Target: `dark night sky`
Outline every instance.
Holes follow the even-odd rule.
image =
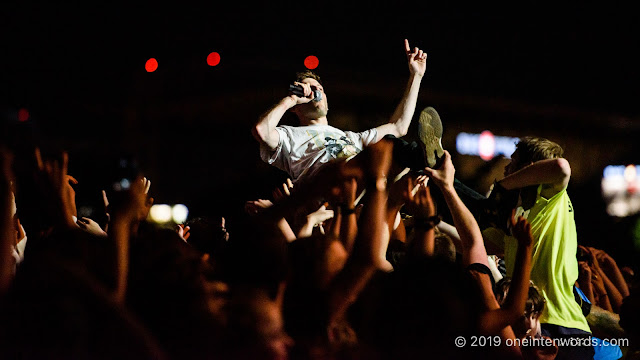
[[[211,2],[206,6],[181,3],[151,3],[146,7],[108,2],[75,6],[49,3],[34,5],[25,1],[1,5],[2,39],[1,96],[5,120],[12,121],[18,108],[29,108],[31,119],[45,137],[61,139],[65,147],[75,152],[77,169],[96,165],[93,157],[122,147],[144,152],[142,156],[154,176],[152,187],[162,202],[201,201],[198,206],[219,200],[222,192],[236,204],[250,196],[264,196],[271,183],[255,181],[270,170],[257,159],[257,147],[248,130],[258,116],[282,96],[293,73],[302,68],[303,58],[312,54],[321,59],[318,69],[335,109],[366,107],[371,111],[392,111],[406,81],[407,69],[402,47],[404,38],[428,53],[427,73],[421,91],[430,94],[447,94],[453,99],[497,99],[509,103],[570,109],[579,114],[604,114],[625,119],[621,130],[628,137],[621,141],[636,142],[640,126],[640,114],[636,106],[640,81],[639,16],[630,9],[599,5],[566,10],[535,4],[515,4],[510,8],[468,8],[424,2],[407,6],[373,2],[337,6],[297,2],[256,4]],[[538,123],[541,132],[545,126],[559,126],[568,131],[586,131],[594,123],[564,122],[556,117],[550,123]],[[205,65],[205,56],[213,50],[221,54],[221,64],[214,68]],[[154,74],[144,72],[144,62],[154,56],[161,65]],[[367,89],[375,91],[381,87],[390,91],[368,102]],[[592,132],[622,125],[603,121]],[[174,154],[167,150],[174,145],[182,149]]]
[[[50,4],[35,6],[21,1],[19,5],[3,5],[4,42],[3,71],[8,78],[9,105],[37,107],[46,102],[62,105],[77,97],[98,98],[117,103],[133,96],[128,88],[147,58],[154,56],[162,63],[157,77],[202,77],[209,69],[198,63],[211,50],[222,54],[222,65],[216,69],[216,84],[208,84],[205,91],[225,91],[252,88],[252,82],[264,81],[264,76],[298,66],[306,55],[315,53],[322,61],[318,70],[328,75],[347,73],[381,79],[401,74],[397,68],[402,39],[406,37],[429,53],[429,86],[469,94],[488,94],[617,112],[635,116],[635,85],[638,81],[638,18],[629,9],[589,8],[562,12],[557,9],[488,9],[432,8],[427,4],[405,8],[399,5],[378,5],[338,7],[307,6],[288,10],[273,3],[230,10],[218,3],[203,7],[178,4],[150,5],[146,8],[108,3],[80,6]]]

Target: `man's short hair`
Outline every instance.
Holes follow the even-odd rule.
[[[522,137],[516,145],[516,149],[521,163],[526,163],[549,159],[560,158],[563,156],[564,150],[559,144],[544,138],[534,137]]]
[[[311,78],[317,81],[322,85],[322,82],[320,76],[314,72],[310,70],[305,70],[296,73],[296,81],[299,82],[307,78]]]

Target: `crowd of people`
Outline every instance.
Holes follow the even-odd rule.
[[[0,148],[0,357],[8,359],[361,359],[640,359],[638,278],[631,263],[620,267],[606,251],[581,245],[567,188],[571,177],[571,167],[558,143],[529,135],[521,138],[502,177],[485,197],[459,182],[451,154],[442,147],[442,121],[432,106],[419,113],[418,142],[403,141],[414,115],[428,55],[404,41],[410,76],[405,91],[389,122],[363,132],[344,131],[328,125],[328,99],[319,76],[309,70],[296,75],[300,93],[290,93],[258,118],[252,133],[260,145],[260,158],[287,173],[290,179],[260,199],[247,199],[241,227],[228,233],[225,217],[197,216],[171,229],[149,221],[153,189],[143,170],[121,162],[104,182],[102,215],[94,218],[78,216],[74,186],[79,182],[69,171],[69,156],[65,149],[46,146],[26,137]],[[296,113],[301,126],[278,125],[287,110]]]

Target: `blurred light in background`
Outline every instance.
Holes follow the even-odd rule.
[[[479,134],[475,134],[462,132],[457,135],[456,140],[456,150],[461,154],[465,155],[480,156],[483,160],[488,161],[499,155],[503,155],[507,158],[510,158],[511,154],[515,151],[515,145],[520,139],[516,137],[495,136],[490,130],[486,130]]]
[[[151,208],[149,214],[151,221],[158,223],[166,223],[172,220],[172,207],[167,204],[154,204]]]
[[[490,131],[483,131],[478,138],[478,151],[479,155],[482,159],[486,161],[490,160],[494,157],[496,145],[495,137],[493,135]]]
[[[602,195],[606,205],[606,211],[611,216],[620,217],[624,217],[636,214],[640,211],[640,181],[640,165],[610,165],[605,167],[601,183]]]
[[[151,58],[147,60],[145,64],[145,70],[148,72],[154,72],[158,67],[158,63],[156,59],[155,58]]]
[[[172,222],[171,221],[177,224],[182,224],[187,220],[188,214],[188,209],[186,205],[180,204],[171,205],[167,204],[154,204],[151,208],[149,214],[150,221],[161,224]]]
[[[207,64],[210,66],[215,66],[219,64],[221,59],[219,53],[215,52],[211,52],[207,57]]]
[[[112,185],[114,191],[121,191],[129,189],[131,185],[130,180],[125,178],[115,182]]]
[[[306,68],[312,70],[318,67],[319,63],[319,59],[315,56],[312,55],[308,56],[307,56],[304,61],[304,64]]]
[[[172,207],[172,208],[171,212],[173,221],[177,224],[181,224],[185,222],[188,216],[188,209],[185,205],[181,204],[177,204]]]

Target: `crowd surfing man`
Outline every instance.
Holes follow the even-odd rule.
[[[425,72],[427,54],[415,46],[412,51],[406,38],[404,42],[410,75],[403,97],[388,123],[362,132],[343,131],[328,124],[327,114],[329,110],[327,96],[319,76],[311,71],[305,71],[297,74],[295,85],[301,86],[303,90],[303,97],[292,93],[285,97],[265,113],[260,118],[252,130],[254,136],[261,146],[260,155],[263,160],[286,172],[294,183],[314,174],[322,165],[335,159],[349,158],[359,153],[365,147],[379,141],[385,136],[390,135],[399,138],[406,135],[415,111],[420,85]],[[290,109],[299,119],[299,126],[278,125],[282,118]]]

